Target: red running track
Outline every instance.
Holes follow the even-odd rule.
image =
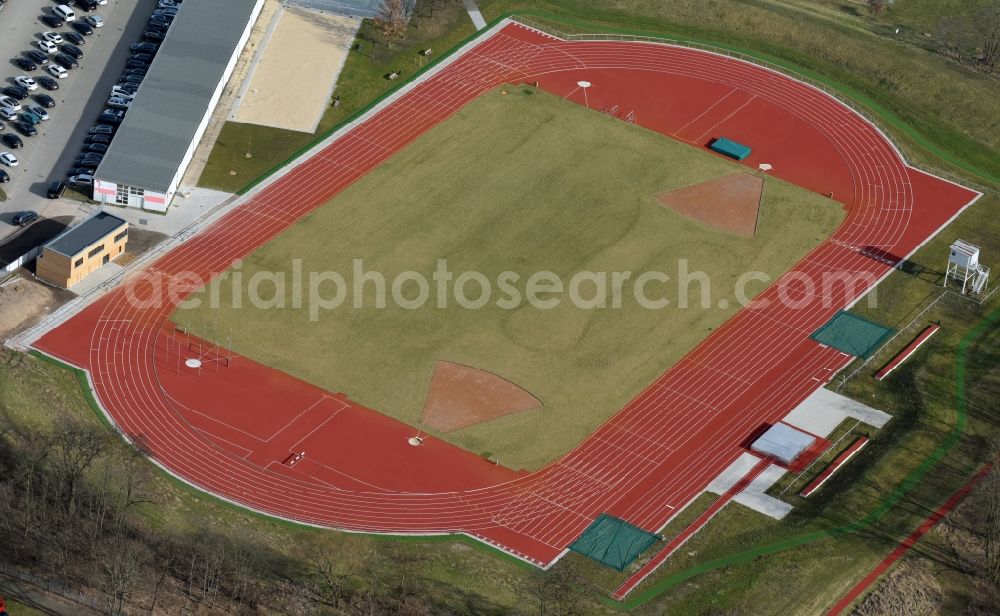
[[[867,289],[841,285],[825,290],[809,287],[827,273],[886,275],[893,259],[909,254],[976,198],[977,194],[907,167],[889,142],[872,126],[831,97],[785,76],[734,59],[670,45],[628,42],[565,42],[512,23],[488,32],[458,58],[249,197],[227,215],[41,339],[36,348],[89,370],[97,398],[122,431],[148,449],[163,467],[197,487],[259,511],[302,522],[347,530],[392,533],[466,533],[542,566],[552,563],[599,513],[608,512],[654,532],[693,499],[742,452],[741,443],[761,425],[779,420],[847,363],[848,356],[809,340],[809,334]],[[217,372],[210,360],[200,374],[178,368],[178,341],[166,325],[177,299],[142,308],[134,299],[163,299],[153,282],[191,271],[204,278],[219,273],[323,203],[486,90],[504,83],[536,81],[546,90],[594,108],[618,105],[622,115],[634,110],[639,125],[700,146],[720,133],[753,146],[755,152],[744,164],[771,163],[777,176],[834,197],[849,211],[843,226],[780,280],[666,372],[570,453],[537,472],[516,474],[430,437],[420,448],[404,445],[413,429],[241,357]],[[308,454],[292,468],[279,463],[298,449]],[[580,79],[594,83],[584,92],[575,86]]]

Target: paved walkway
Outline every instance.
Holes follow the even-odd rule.
[[[474,0],[463,0],[466,9],[477,30],[483,30],[487,25],[487,24]]]

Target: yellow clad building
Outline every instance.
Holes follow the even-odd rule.
[[[44,281],[59,287],[69,288],[106,264],[123,254],[128,238],[128,222],[107,212],[101,212],[79,224],[70,228],[43,246],[42,251],[36,262],[36,276]]]

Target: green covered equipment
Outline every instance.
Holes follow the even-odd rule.
[[[741,161],[748,157],[752,151],[750,147],[731,140],[724,137],[720,137],[712,142],[709,147],[714,151],[737,160]]]
[[[638,557],[640,553],[659,540],[659,536],[648,532],[625,521],[607,514],[601,514],[568,549],[577,552],[613,568],[621,572]]]

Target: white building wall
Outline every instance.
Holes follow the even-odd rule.
[[[266,0],[258,0],[243,33],[209,102],[204,115],[186,152],[168,188],[165,193],[146,190],[143,199],[135,196],[130,197],[128,206],[160,212],[166,212],[202,138],[214,111],[231,76]],[[117,185],[111,182],[96,180],[92,197],[103,204],[122,206],[116,202]]]
[[[205,114],[198,126],[195,136],[188,148],[166,194],[166,205],[172,200],[179,185],[207,128],[212,115],[233,72],[237,62],[246,44],[263,7],[265,0],[258,0],[242,35],[231,57],[210,101]]]

